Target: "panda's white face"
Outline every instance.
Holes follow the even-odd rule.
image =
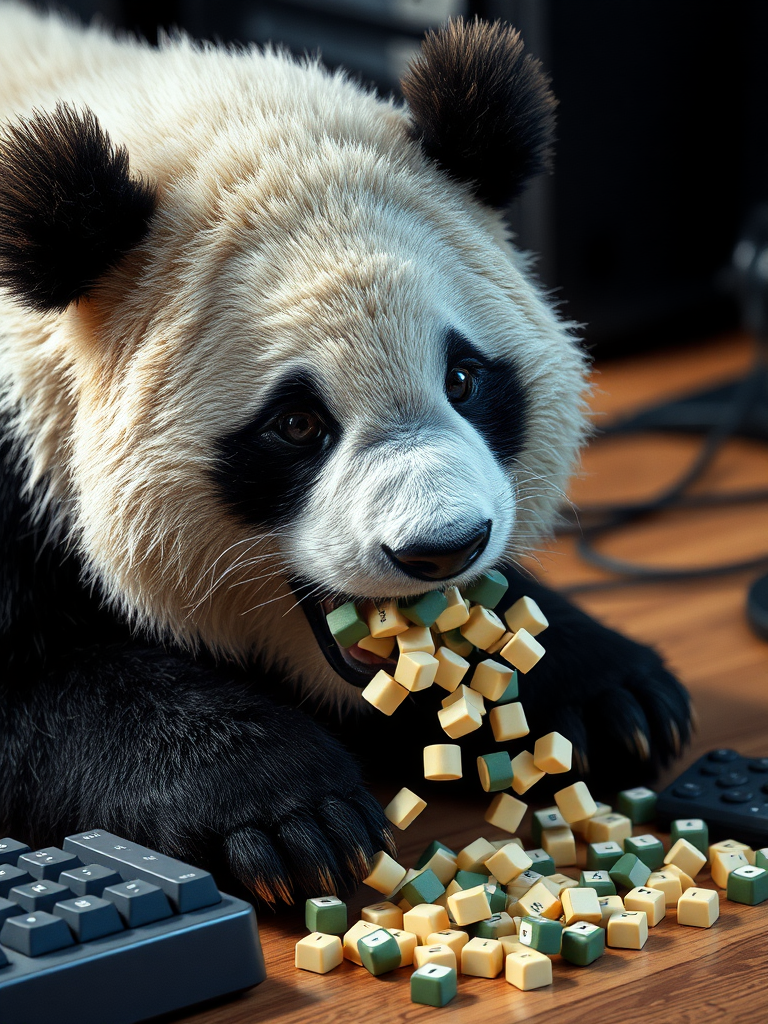
[[[301,608],[318,622],[317,600],[405,596],[466,581],[522,551],[549,526],[581,434],[582,357],[569,334],[527,276],[497,228],[498,221],[434,171],[383,176],[377,160],[335,179],[311,214],[297,224],[292,202],[264,210],[255,180],[244,187],[210,245],[218,258],[212,274],[204,246],[197,250],[193,290],[164,298],[152,331],[104,388],[104,373],[83,382],[75,465],[79,482],[82,540],[98,579],[139,622],[245,662],[257,654],[322,692],[355,695],[350,681],[364,682],[376,668],[374,655],[326,658]],[[473,560],[454,559],[446,574],[412,576],[389,552],[462,549],[479,536],[481,549]],[[239,227],[245,207],[259,227],[246,235]],[[94,315],[82,303],[73,320]]]
[[[419,223],[420,210],[391,212],[360,189],[354,207],[378,218],[377,236],[350,226],[336,239],[326,222],[322,249],[302,232],[295,243],[296,281],[283,279],[275,297],[265,296],[262,282],[251,282],[266,304],[271,339],[254,354],[253,378],[262,382],[251,420],[218,442],[223,459],[215,477],[230,507],[249,522],[276,530],[285,575],[316,628],[320,620],[316,603],[329,599],[404,596],[442,585],[497,563],[508,549],[516,521],[516,480],[508,470],[521,451],[525,434],[525,396],[516,365],[506,354],[504,342],[514,334],[510,324],[500,339],[481,314],[480,292],[492,303],[495,289],[462,262],[430,223]],[[343,664],[334,656],[335,667],[351,678],[369,677],[378,660],[354,648]],[[238,278],[248,280],[248,259]]]
[[[79,303],[44,321],[10,310],[7,319],[11,368],[8,401],[16,402],[33,478],[46,479],[88,570],[108,600],[140,627],[245,663],[261,658],[319,694],[353,701],[376,667],[374,655],[342,654],[322,627],[322,612],[338,600],[406,596],[465,582],[523,551],[549,529],[584,431],[584,357],[506,237],[501,215],[437,165],[413,135],[407,111],[376,100],[353,85],[272,57],[276,108],[240,111],[238,104],[260,102],[236,84],[221,86],[232,119],[224,131],[214,117],[210,137],[192,120],[199,135],[169,168],[162,133],[125,121],[130,149],[159,181],[155,207],[139,197],[148,232],[138,245],[133,237],[96,285],[83,284]],[[448,45],[473,58],[472,84],[485,74],[487,47],[510,66],[510,88],[520,92],[519,57],[517,38],[505,29],[478,26],[448,30]],[[38,308],[60,308],[62,296],[44,290],[67,274],[66,247],[59,263],[30,279],[29,260],[12,272],[15,288]],[[83,125],[61,117],[39,127],[42,150],[66,164]],[[7,160],[21,181],[38,172],[26,156],[31,141],[22,134]],[[196,67],[201,83],[222,83],[232,67],[222,53],[218,77]],[[323,94],[322,106],[293,98],[300,85]],[[518,160],[518,114],[513,132],[500,125]],[[543,103],[535,80],[526,103]]]

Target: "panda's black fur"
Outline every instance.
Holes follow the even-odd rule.
[[[23,426],[23,399],[6,405],[0,429],[0,830],[37,846],[60,843],[65,834],[97,825],[210,867],[268,901],[351,887],[366,875],[368,858],[381,848],[394,850],[389,825],[362,781],[382,773],[388,783],[418,782],[422,746],[443,740],[428,693],[414,694],[392,720],[329,703],[321,691],[296,696],[276,658],[224,656],[211,639],[196,643],[152,622],[95,570],[70,524],[79,514],[74,499],[53,497],[48,477],[33,478],[34,444]],[[159,200],[153,182],[129,167],[127,153],[112,144],[94,115],[65,106],[12,122],[0,147],[0,276],[17,303],[50,316],[81,297],[86,318],[104,297],[98,282],[120,272],[121,260],[145,239]],[[573,739],[578,769],[600,788],[640,783],[681,748],[690,731],[688,697],[655,653],[601,626],[554,593],[517,572],[509,562],[503,569],[511,585],[499,611],[524,594],[535,597],[550,621],[544,660],[521,680],[521,695],[533,736],[556,729]],[[441,169],[484,203],[503,207],[547,160],[552,130],[552,101],[540,72],[508,30],[458,24],[427,42],[424,57],[403,83],[411,108],[410,134]],[[292,365],[265,395],[256,416],[218,433],[214,465],[205,469],[222,509],[244,527],[278,529],[301,513],[303,500],[323,475],[344,432],[312,367]],[[514,465],[536,428],[532,396],[520,365],[479,350],[453,323],[444,323],[439,341],[444,366],[473,365],[478,389],[458,411],[501,465]],[[286,448],[270,425],[284,409],[311,401],[327,428],[316,448]],[[376,460],[381,438],[360,436],[356,455]],[[462,741],[466,764],[488,744],[475,733]],[[398,776],[393,778],[390,751],[396,735]],[[403,592],[419,592],[409,580]]]

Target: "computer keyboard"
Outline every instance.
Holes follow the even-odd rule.
[[[62,849],[50,847],[35,851],[11,838],[0,839],[0,1024],[130,1024],[259,984],[266,975],[253,907],[243,901],[220,893],[210,873],[98,829],[66,837]]]

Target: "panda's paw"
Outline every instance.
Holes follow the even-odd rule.
[[[600,791],[609,792],[653,780],[659,770],[677,757],[689,739],[692,725],[690,697],[656,652],[585,617],[571,643],[564,645],[553,633],[551,646],[547,646],[546,633],[541,637],[548,654],[521,684],[521,699],[528,710],[526,693],[530,693],[531,725],[534,735],[556,729],[571,739],[574,746],[574,767]]]
[[[652,781],[660,769],[679,756],[691,732],[691,711],[688,695],[681,685],[666,669],[654,652],[646,649],[647,653],[631,652],[635,655],[621,666],[614,666],[600,675],[606,687],[592,699],[587,699],[576,709],[577,716],[573,726],[577,767],[603,789],[614,790]]]
[[[352,891],[369,873],[370,860],[380,850],[394,851],[391,827],[380,805],[365,787],[357,762],[335,737],[307,716],[293,709],[264,704],[260,708],[259,719],[240,726],[237,745],[221,745],[214,772],[205,785],[205,809],[195,808],[207,821],[216,846],[210,858],[260,899],[268,903],[292,903],[304,897]]]
[[[304,897],[330,893],[341,894],[352,892],[368,874],[370,859],[381,849],[394,853],[392,836],[380,805],[363,787],[340,793],[326,793],[315,804],[297,807],[275,818],[246,823],[231,831],[225,838],[225,854],[230,872],[257,897],[270,904],[278,902],[292,903]]]

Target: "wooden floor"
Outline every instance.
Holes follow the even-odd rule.
[[[654,929],[643,951],[610,950],[592,966],[580,969],[554,958],[554,985],[524,994],[500,979],[488,980],[459,976],[459,995],[443,1010],[411,1004],[407,968],[377,979],[347,961],[326,977],[294,969],[293,943],[306,932],[301,913],[261,914],[259,922],[269,978],[246,996],[179,1019],[200,1024],[299,1024],[387,1024],[438,1019],[445,1024],[483,1024],[487,1020],[536,1024],[582,1021],[598,1024],[685,1022],[731,1024],[768,1021],[768,905],[745,907],[721,900],[721,919],[708,931],[677,926],[673,915]],[[700,725],[693,742],[667,779],[713,746],[732,746],[749,755],[768,755],[768,645],[750,634],[743,611],[749,574],[688,583],[658,584],[582,596],[580,603],[595,616],[638,639],[656,645],[692,693]],[[683,565],[710,560],[742,559],[768,549],[768,511],[764,505],[668,514],[661,520],[634,526],[605,546],[614,555],[666,565]],[[730,338],[698,348],[606,364],[595,376],[594,410],[599,416],[623,414],[659,399],[735,375],[749,363],[749,345],[744,338]],[[696,448],[695,439],[645,437],[601,442],[586,453],[582,474],[570,491],[578,505],[648,496],[676,477]],[[483,808],[446,799],[433,802],[402,837],[399,859],[409,866],[426,843],[436,836],[456,849],[482,834],[491,840],[503,836],[483,823]],[[768,486],[768,447],[745,441],[731,442],[703,483],[709,489]],[[600,576],[576,560],[570,539],[562,539],[540,555],[542,579],[554,588]],[[352,911],[377,900],[378,895],[367,889],[352,902]],[[519,834],[527,840],[527,819]]]

